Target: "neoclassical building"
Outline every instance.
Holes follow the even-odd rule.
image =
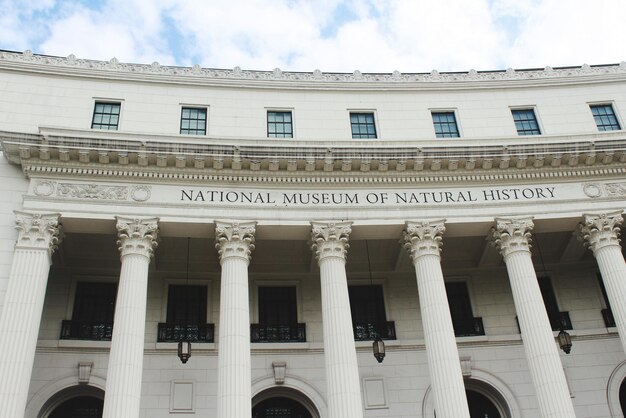
[[[626,64],[460,73],[383,74],[223,70],[105,62],[2,51],[0,55],[0,310],[0,416],[10,418],[159,417],[434,418],[623,418],[626,396],[626,268],[619,240],[626,200]]]

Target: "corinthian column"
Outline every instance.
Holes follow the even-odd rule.
[[[18,235],[9,276],[3,311],[0,320],[0,416],[5,417],[20,418],[24,416],[35,353],[52,253],[56,248],[59,240],[60,228],[58,224],[59,214],[47,214],[16,212],[16,227]]]
[[[158,219],[134,219],[117,217],[118,244],[121,255],[121,270],[117,294],[111,345],[108,366],[103,414],[103,418],[117,418],[122,417],[139,418],[144,349],[148,272],[150,260],[157,245]]]
[[[218,365],[217,418],[249,418],[251,414],[251,374],[249,296],[248,267],[254,246],[255,222],[216,222],[216,247],[220,257],[221,269],[221,282]]]
[[[466,418],[470,417],[455,336],[441,267],[440,256],[442,236],[445,229],[443,220],[424,222],[407,222],[403,237],[403,245],[410,255],[415,267],[428,364],[434,398],[436,417],[449,418]]]
[[[317,258],[320,269],[324,348],[328,403],[328,418],[361,418],[363,415],[359,377],[345,267],[351,222],[328,223],[312,222],[312,248]]]
[[[532,262],[530,249],[531,233],[533,226],[532,217],[510,219],[496,218],[496,226],[492,231],[493,242],[499,249],[505,261],[512,291],[528,365],[538,402],[541,416],[547,418],[575,418],[574,411],[560,358]]]
[[[619,243],[620,229],[623,219],[620,211],[606,214],[583,214],[583,221],[580,225],[580,237],[592,251],[598,264],[612,311],[614,316],[623,348],[626,352],[626,294],[626,266]]]

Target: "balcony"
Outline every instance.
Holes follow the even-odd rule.
[[[302,323],[296,323],[298,324],[275,325],[255,324],[251,324],[250,329],[252,343],[290,342],[306,342],[306,324]]]
[[[158,333],[157,342],[178,342],[184,340],[192,342],[209,343],[214,343],[214,324],[181,324],[159,323],[158,326]]]
[[[614,317],[612,313],[611,309],[607,308],[601,310],[602,315],[604,320],[605,326],[608,328],[612,327],[616,327],[616,325]]]
[[[548,313],[550,323],[553,331],[560,331],[561,329],[566,330],[571,330],[573,329],[569,314],[569,312],[565,311],[563,312],[559,312],[552,315]],[[521,332],[519,325],[519,321],[517,316],[515,317],[519,332]]]
[[[456,337],[479,336],[485,335],[482,317],[474,317],[462,322],[453,323],[455,334]]]
[[[63,320],[60,339],[69,340],[81,340],[104,341],[110,341],[112,336],[113,323],[77,321],[67,320]]]
[[[395,322],[391,321],[387,322],[373,323],[363,323],[353,324],[353,328],[355,341],[372,341],[379,337],[384,340],[396,340]]]

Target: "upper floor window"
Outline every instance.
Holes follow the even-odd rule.
[[[292,111],[267,111],[267,137],[282,138],[293,138]]]
[[[180,132],[181,134],[196,135],[206,135],[207,110],[206,108],[182,107],[181,117]]]
[[[467,336],[485,335],[482,318],[473,316],[473,313],[468,288],[466,282],[446,282],[445,286],[453,324],[456,337]]]
[[[395,339],[395,323],[387,321],[386,316],[382,285],[353,285],[348,288],[349,292],[350,304],[355,340],[360,341],[374,340],[377,336],[383,339]]]
[[[437,138],[459,137],[460,135],[454,112],[446,111],[448,112],[432,112],[432,115],[435,132]]]
[[[512,114],[515,124],[518,135],[540,135],[541,133],[535,113],[533,109],[512,109]]]
[[[116,298],[117,284],[112,282],[77,282],[73,311],[71,320],[62,322],[61,339],[100,340],[110,340],[112,336],[112,332]]]
[[[350,112],[350,118],[352,138],[377,138],[377,135],[375,123],[374,113],[368,112],[367,113],[363,112],[355,113],[357,112]]]
[[[599,104],[597,105],[590,105],[591,110],[596,124],[599,131],[603,131],[620,130],[621,128],[616,116],[613,108],[611,104]]]
[[[158,330],[158,342],[177,342],[181,340],[187,340],[193,342],[213,342],[214,338],[214,329],[213,324],[207,324],[207,285],[170,285],[168,288],[168,293],[166,319],[166,323],[159,323]]]
[[[552,329],[555,331],[562,329],[572,329],[571,321],[568,312],[562,312],[560,311],[552,283],[550,277],[542,276],[537,278],[544,303]]]
[[[95,105],[91,128],[93,129],[114,130],[118,130],[119,120],[121,105],[119,102],[96,102]]]
[[[295,286],[263,286],[258,288],[258,304],[259,324],[251,324],[251,338],[252,342],[302,342],[306,341],[305,328],[305,324],[299,324],[297,314],[297,295]]]

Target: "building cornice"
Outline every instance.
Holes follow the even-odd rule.
[[[156,178],[162,181],[211,181],[318,184],[367,184],[516,181],[565,177],[578,178],[623,176],[626,172],[626,133],[618,132],[527,138],[517,138],[425,141],[385,141],[365,142],[335,141],[325,144],[321,141],[206,139],[192,139],[182,136],[166,136],[43,128],[39,134],[0,132],[0,145],[8,161],[21,166],[28,176],[88,176],[145,179]]]
[[[277,68],[272,71],[250,71],[236,67],[232,70],[203,68],[198,65],[191,67],[163,66],[156,62],[149,64],[132,64],[119,62],[116,58],[106,61],[80,59],[72,55],[61,57],[38,55],[28,50],[21,53],[0,50],[0,69],[56,75],[144,82],[187,84],[227,87],[302,89],[373,90],[403,90],[458,89],[520,87],[626,81],[626,62],[610,65],[552,68],[494,71],[441,72],[434,70],[429,73],[362,73],[358,70],[351,73],[324,73],[319,70],[311,72],[287,72]]]

